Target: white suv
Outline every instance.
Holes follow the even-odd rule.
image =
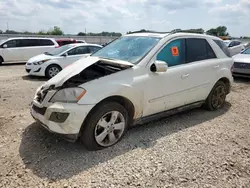
[[[170,33],[166,34],[152,33],[137,33],[123,36],[86,58],[77,61],[60,72],[54,77],[38,88],[32,103],[31,112],[32,116],[51,132],[62,134],[72,140],[76,140],[79,136],[88,150],[95,150],[111,146],[119,141],[130,126],[166,116],[184,110],[204,105],[209,110],[216,110],[223,107],[226,96],[230,91],[233,80],[231,70],[233,59],[227,56],[228,50],[221,39],[206,35],[183,33]]]
[[[55,40],[50,38],[46,38],[28,37],[19,37],[17,38],[10,38],[6,40],[0,41],[0,66],[4,61],[4,63],[13,62],[25,62],[32,57],[40,54],[46,52],[48,52],[54,49],[59,46]]]

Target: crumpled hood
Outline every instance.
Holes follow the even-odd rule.
[[[61,71],[55,76],[43,84],[43,87],[47,87],[46,88],[52,85],[55,85],[55,87],[59,87],[63,85],[63,83],[69,79],[70,78],[78,74],[91,65],[101,60],[104,61],[109,64],[114,64],[125,67],[131,67],[135,65],[133,64],[125,61],[113,60],[104,59],[97,57],[91,56],[87,56],[89,57],[79,59],[79,60],[68,66]]]
[[[235,62],[250,63],[250,54],[238,54],[234,56],[233,57],[234,62]]]
[[[50,56],[45,54],[41,54],[36,56],[35,56],[29,59],[28,62],[28,63],[32,63],[37,62],[48,59],[54,59],[57,57],[55,56]]]

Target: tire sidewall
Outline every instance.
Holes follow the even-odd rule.
[[[222,106],[218,108],[213,106],[212,103],[212,98],[214,93],[216,89],[216,88],[221,86],[225,88],[223,89],[226,90],[226,86],[224,82],[220,81],[218,81],[214,86],[207,99],[206,104],[206,108],[209,110],[213,111],[223,108],[224,104],[225,104],[226,94],[225,95],[225,96]]]
[[[46,69],[45,72],[45,76],[50,79],[51,78],[52,78],[49,74],[49,72],[50,68],[55,67],[57,67],[59,70],[59,72],[63,69],[59,66],[55,64],[51,64],[53,65],[49,65]]]
[[[113,102],[109,102],[101,104],[97,106],[96,106],[94,110],[90,112],[92,114],[89,114],[83,125],[81,132],[81,139],[83,143],[88,150],[97,150],[110,147],[110,146],[114,145],[120,141],[123,137],[127,131],[128,127],[129,118],[127,110],[121,105],[119,103]],[[116,142],[109,146],[105,147],[98,144],[95,139],[95,129],[97,124],[101,117],[111,111],[118,111],[124,116],[125,122],[125,127],[123,132],[121,136]]]

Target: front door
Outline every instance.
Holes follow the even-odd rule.
[[[69,65],[73,63],[81,58],[82,58],[89,55],[89,50],[87,46],[78,46],[80,47],[75,47],[75,48],[70,50],[67,52],[67,56],[62,57],[60,60],[60,64],[62,68],[64,68]]]

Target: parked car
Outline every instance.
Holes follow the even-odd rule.
[[[233,76],[238,77],[250,77],[250,47],[248,48],[239,54],[234,56],[233,57],[234,61],[234,65],[232,70]]]
[[[74,39],[68,38],[63,38],[61,39],[56,39],[56,43],[57,42],[59,46],[67,45],[68,44],[76,43],[78,42]]]
[[[45,76],[49,78],[51,78],[54,76],[64,68],[69,65],[83,57],[85,57],[95,52],[100,49],[101,49],[101,45],[91,44],[80,44],[74,43],[76,44],[71,44],[62,46],[50,52],[46,52],[37,56],[30,58],[24,67],[29,75],[41,76]]]
[[[58,47],[58,45],[54,39],[48,38],[44,38],[24,37],[19,37],[17,38],[9,38],[0,42],[0,66],[4,61],[4,63],[13,62],[25,62],[30,58],[34,56],[45,52],[46,51],[50,51]]]
[[[245,45],[240,42],[242,41],[232,40],[224,40],[224,42],[226,45],[227,46],[228,46],[231,56],[233,56],[237,54],[238,54],[244,50],[245,50]]]
[[[94,150],[105,148],[117,143],[124,135],[130,125],[143,123],[175,113],[204,105],[209,110],[213,111],[224,107],[226,96],[230,91],[233,80],[231,70],[234,61],[224,52],[228,50],[222,40],[214,36],[186,33],[165,34],[149,33],[138,33],[125,35],[89,56],[81,59],[63,70],[54,77],[37,89],[31,108],[31,113],[35,120],[39,121],[49,131],[64,135],[72,141],[80,137],[87,149]]]

